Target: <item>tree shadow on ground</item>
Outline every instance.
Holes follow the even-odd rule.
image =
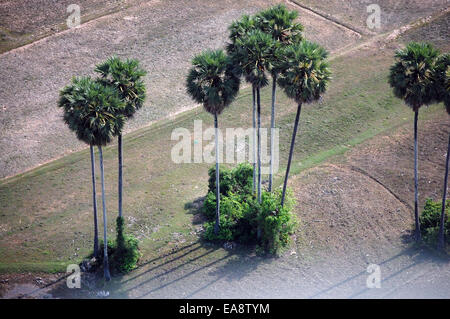
[[[381,277],[381,285],[385,284],[403,274],[407,274],[413,267],[429,262],[439,265],[444,265],[449,263],[449,258],[434,254],[428,250],[411,244],[411,234],[409,234],[404,236],[404,240],[411,245],[399,253],[376,264],[382,268],[390,263],[402,258],[407,257],[408,262],[399,269],[391,273],[385,277]],[[310,299],[321,298],[325,298],[328,294],[332,294],[335,289],[338,289],[355,280],[365,279],[370,274],[365,270],[338,282],[308,297]],[[374,290],[367,287],[354,292],[346,298],[367,298],[369,295],[363,295]],[[394,293],[396,289],[392,289],[394,290],[382,297],[388,297]]]
[[[176,291],[179,284],[188,281],[190,285],[182,285],[185,292],[183,297],[190,298],[222,279],[229,281],[238,281],[253,272],[261,262],[266,262],[272,259],[256,256],[254,252],[254,247],[233,244],[231,248],[224,249],[224,243],[213,243],[202,240],[201,231],[197,233],[199,237],[196,242],[181,247],[164,256],[159,257],[142,264],[133,274],[123,277],[116,285],[117,293],[111,297],[128,297],[131,293],[134,298],[147,298],[153,295],[159,295],[163,289],[172,289]],[[204,223],[205,219],[201,212],[204,197],[200,197],[184,205],[186,213],[193,215],[192,223],[197,226]],[[199,285],[193,284],[194,275],[200,276]],[[212,276],[213,280],[208,281]]]
[[[205,196],[201,196],[203,197],[198,197],[198,198],[191,202],[185,203],[184,208],[187,213],[188,214],[193,215],[192,223],[195,225],[203,224],[206,220],[206,219],[201,212],[205,198]]]

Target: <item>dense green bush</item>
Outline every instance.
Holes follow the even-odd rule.
[[[118,271],[126,273],[136,268],[140,255],[138,244],[138,240],[133,236],[124,234],[124,221],[123,217],[117,217],[116,222],[116,249],[111,259],[111,263]]]
[[[220,176],[220,191],[221,195],[227,195],[230,191],[236,193],[250,193],[252,188],[253,180],[253,167],[247,163],[242,163],[238,165],[238,166],[231,170],[220,168],[219,174]],[[215,193],[216,187],[216,170],[215,165],[209,169],[208,192],[212,192]]]
[[[138,240],[133,236],[124,234],[124,221],[123,217],[117,217],[116,222],[116,241],[108,240],[108,253],[110,269],[117,272],[126,273],[136,268],[139,259],[141,255],[138,246]],[[98,265],[103,265],[103,250],[104,248],[103,241],[100,241],[100,252],[98,260]]]
[[[273,193],[267,192],[262,192],[262,201],[259,206],[257,219],[261,232],[261,246],[267,251],[274,254],[281,250],[289,244],[290,235],[293,234],[296,223],[295,217],[291,211],[294,201],[289,191],[286,195],[285,204],[283,208],[281,205],[281,191]]]
[[[225,178],[220,183],[221,198],[220,203],[220,230],[218,234],[214,233],[216,203],[215,186],[215,166],[209,170],[209,191],[204,201],[203,212],[207,219],[204,236],[206,240],[215,241],[235,241],[246,244],[258,244],[262,250],[275,254],[280,252],[284,248],[288,246],[290,236],[293,232],[296,224],[295,216],[291,212],[294,202],[290,193],[288,193],[283,209],[281,205],[281,192],[270,193],[263,191],[261,205],[252,192],[253,172],[252,166],[248,164],[241,164],[230,170],[221,168],[220,176]]]
[[[423,237],[424,242],[434,246],[437,242],[439,231],[441,214],[442,206],[442,201],[435,202],[430,199],[427,199],[423,210],[420,217],[421,232]],[[444,235],[448,245],[450,242],[450,217],[449,219],[450,211],[450,200],[446,200],[446,221],[444,224]]]

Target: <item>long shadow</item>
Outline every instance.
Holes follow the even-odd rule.
[[[409,247],[403,251],[377,264],[379,265],[383,265],[388,263],[400,257],[404,256],[408,256],[413,258],[413,263],[401,269],[385,278],[380,281],[385,282],[400,274],[404,271],[414,266],[422,263],[427,260],[432,260],[435,262],[446,262],[446,261],[430,254],[425,251],[425,250],[414,247]],[[364,271],[352,276],[317,293],[307,298],[311,299],[316,298],[359,277],[365,275],[369,274],[365,271]],[[370,288],[366,288],[356,293],[352,294],[349,298],[353,298],[363,293]]]
[[[224,279],[228,281],[240,280],[248,275],[256,269],[262,260],[261,258],[254,256],[248,256],[248,251],[243,251],[233,254],[238,257],[233,259],[229,258],[225,265],[209,273],[216,278],[208,283],[188,294],[185,298],[190,298],[204,290],[220,280]]]
[[[143,286],[144,285],[156,279],[167,275],[185,266],[186,264],[191,263],[210,254],[218,249],[219,248],[212,248],[212,249],[196,257],[191,259],[187,262],[181,264],[172,268],[171,269],[159,274],[152,277],[144,281],[133,287],[127,289],[122,292],[126,293],[133,290]]]
[[[123,281],[121,281],[121,285],[131,281],[163,266],[176,261],[188,255],[201,248],[200,244],[199,246],[196,247],[176,257],[162,263],[150,268],[139,274]],[[189,247],[191,247],[197,243],[193,243],[167,255],[147,262],[138,268],[143,268],[144,265],[147,265],[158,260],[175,254]]]
[[[181,251],[191,247],[197,244],[196,242],[195,242],[188,245],[182,247],[176,250],[172,250],[171,252],[164,255],[160,256],[157,257],[147,261],[139,265],[136,269],[142,268],[147,265],[151,263],[155,262],[161,259],[166,258],[170,256],[178,253]]]
[[[144,280],[129,287],[124,290],[118,289],[115,296],[126,295],[130,292],[140,288],[146,290],[145,286],[159,278],[167,276],[171,274],[173,279],[168,282],[141,293],[137,298],[142,298],[182,280],[212,266],[216,265],[228,259],[226,264],[215,270],[209,273],[217,278],[202,287],[190,293],[187,297],[192,296],[210,286],[215,282],[223,278],[228,278],[228,280],[238,280],[244,277],[256,269],[258,262],[261,258],[249,256],[250,250],[245,248],[236,248],[228,252],[225,256],[215,259],[209,263],[203,264],[209,260],[207,259],[188,273],[178,276],[172,273],[219,250],[222,246],[207,244],[200,240],[195,243],[184,247],[168,255],[151,260],[140,266],[140,268],[144,267],[157,260],[168,257],[171,259],[145,270],[141,273],[116,284],[121,285],[129,283],[140,278]],[[199,224],[205,222],[201,213],[201,209],[204,197],[200,197],[191,202],[185,204],[186,213],[194,215],[193,224]],[[153,271],[169,264],[168,270],[158,274],[152,274]],[[200,255],[195,255],[196,251],[202,248],[208,250]],[[169,257],[181,252],[183,253],[172,258]],[[197,247],[193,248],[194,245],[198,245]],[[146,276],[152,276],[147,279]],[[234,256],[238,258],[230,258]]]
[[[424,262],[425,261],[420,261],[418,262],[414,262],[411,264],[402,268],[396,272],[381,280],[381,283],[385,282],[401,274],[405,271],[411,268]],[[371,290],[371,289],[366,287],[358,292],[357,292],[353,294],[348,297],[350,299],[354,298],[366,292]]]
[[[202,270],[210,267],[232,256],[234,254],[230,253],[229,254],[212,262],[194,270],[182,276],[167,283],[152,289],[145,293],[135,298],[142,298],[151,293],[160,290],[164,288],[188,277]]]

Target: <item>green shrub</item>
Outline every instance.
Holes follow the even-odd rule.
[[[234,192],[239,193],[244,193],[249,194],[252,192],[253,182],[253,168],[250,164],[246,163],[242,163],[232,170],[232,175],[234,179]]]
[[[251,193],[252,189],[253,181],[253,168],[250,164],[246,163],[242,163],[231,170],[220,167],[220,191],[221,195],[226,195],[230,192],[239,193]],[[208,192],[212,192],[215,193],[216,187],[216,170],[215,165],[208,170],[209,177],[208,184]]]
[[[108,239],[108,246],[107,248],[109,265],[111,271],[126,273],[136,268],[139,259],[141,255],[138,246],[138,240],[133,236],[124,234],[124,221],[123,217],[117,217],[116,222],[116,240],[114,241]],[[102,239],[99,244],[100,248],[100,252],[97,264],[99,265],[103,265],[103,261],[104,253],[103,255],[104,243]]]
[[[230,191],[231,191],[234,183],[231,171],[224,168],[219,168],[220,191],[221,195],[225,195]],[[215,193],[216,191],[216,170],[215,166],[214,166],[210,168],[208,172],[209,176],[208,185],[208,192],[212,192]]]
[[[136,268],[140,255],[138,245],[138,241],[134,236],[124,234],[124,221],[123,217],[117,217],[116,222],[116,248],[115,252],[111,255],[111,265],[117,270],[121,272],[126,273]]]
[[[423,210],[419,218],[421,227],[421,232],[424,242],[428,244],[433,245],[437,244],[438,235],[439,233],[442,205],[442,201],[435,202],[431,199],[427,199]],[[444,224],[444,234],[447,244],[450,243],[450,217],[449,219],[450,211],[450,200],[447,200],[445,209],[446,213],[446,220]]]
[[[216,210],[216,197],[215,192],[209,191],[205,198],[203,205],[202,212],[208,220],[208,221],[212,221],[215,220]]]
[[[262,192],[262,201],[259,206],[257,218],[261,233],[260,244],[265,250],[273,254],[280,253],[284,248],[288,246],[291,236],[295,230],[296,222],[295,216],[291,212],[293,201],[291,194],[287,192],[284,207],[281,206],[281,191],[272,193],[268,192]]]
[[[203,214],[208,218],[205,227],[204,239],[211,241],[237,241],[245,244],[258,243],[262,250],[275,254],[279,252],[289,244],[289,239],[294,230],[296,224],[295,217],[291,212],[294,203],[292,195],[288,192],[285,202],[285,206],[281,208],[281,192],[270,193],[263,191],[261,205],[252,192],[253,174],[253,167],[248,164],[241,164],[231,170],[223,169],[220,175],[224,177],[224,181],[221,180],[220,217],[220,230],[217,236],[214,232],[216,209],[215,180],[215,166],[209,170],[209,191],[205,199],[203,207]]]

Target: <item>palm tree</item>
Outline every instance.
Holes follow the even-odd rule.
[[[289,11],[284,4],[279,4],[257,14],[255,18],[257,27],[264,32],[271,35],[281,49],[286,46],[301,41],[302,37],[303,26],[299,23],[295,23],[294,21],[298,16],[298,11]],[[273,177],[274,145],[275,114],[276,88],[277,76],[282,71],[275,66],[279,65],[278,61],[283,58],[281,54],[282,50],[274,50],[272,60],[270,71],[272,78],[272,94],[271,117],[271,131],[270,152],[271,156],[270,161],[269,186],[268,188],[269,192],[272,191]]]
[[[219,169],[218,124],[218,116],[235,98],[239,90],[240,80],[234,71],[232,63],[228,56],[221,50],[214,51],[208,50],[192,58],[192,67],[188,74],[186,84],[188,94],[198,103],[202,103],[206,111],[214,115],[216,159],[216,222],[214,231],[217,235],[220,227],[220,200]]]
[[[58,107],[64,108],[64,121],[68,124],[70,129],[76,132],[78,125],[75,125],[76,121],[75,116],[80,116],[76,111],[80,106],[80,102],[75,99],[77,92],[84,90],[85,80],[81,79],[73,79],[72,84],[65,87],[60,91],[60,97],[58,103]],[[99,253],[98,234],[97,200],[96,190],[95,175],[95,161],[94,148],[93,144],[88,143],[90,147],[91,171],[93,200],[94,234],[94,242],[93,255],[96,259]]]
[[[122,113],[124,105],[114,89],[88,77],[72,78],[72,83],[61,90],[58,105],[64,109],[64,120],[71,130],[75,132],[79,140],[83,141],[91,146],[97,146],[99,151],[102,191],[104,238],[104,253],[103,257],[104,265],[104,275],[106,280],[110,281],[110,276],[107,249],[107,223],[103,159],[102,147],[110,142],[113,136],[122,130],[125,119]],[[91,155],[91,162],[93,158]]]
[[[140,68],[138,60],[133,59],[121,60],[117,57],[111,57],[104,62],[97,65],[95,71],[101,75],[101,81],[107,85],[114,87],[117,90],[120,97],[125,104],[123,110],[123,114],[127,119],[132,118],[136,111],[142,107],[146,96],[146,90],[143,78],[147,72]],[[122,136],[122,132],[118,132],[118,164],[119,168],[118,175],[118,211],[119,217],[122,217],[123,173],[123,159]]]
[[[415,222],[415,239],[418,243],[421,238],[419,217],[418,204],[418,153],[417,126],[419,111],[420,107],[431,103],[435,97],[433,90],[432,74],[436,58],[439,52],[429,44],[425,43],[421,43],[411,42],[403,49],[397,51],[395,55],[396,63],[390,68],[389,83],[393,90],[395,96],[404,100],[407,106],[411,107],[414,113],[414,172],[415,194],[414,206]]]
[[[270,35],[265,33],[260,30],[252,30],[246,35],[236,40],[236,50],[233,54],[233,61],[239,61],[240,68],[244,76],[246,81],[252,84],[252,88],[256,91],[257,115],[257,158],[258,174],[257,191],[258,201],[261,202],[261,145],[260,136],[261,116],[260,89],[268,84],[268,80],[266,72],[270,66],[271,58],[275,49],[275,42]]]
[[[443,101],[446,108],[448,114],[450,115],[450,54],[446,53],[438,57],[435,68],[433,78],[435,82],[437,94],[437,101],[439,102]],[[438,249],[444,249],[444,235],[445,213],[446,200],[448,179],[449,163],[450,155],[450,136],[449,134],[448,148],[447,153],[444,180],[444,184],[442,204],[440,223],[439,233],[438,238]]]
[[[237,39],[241,39],[248,34],[248,33],[256,28],[255,21],[254,17],[248,15],[244,15],[238,20],[232,22],[228,29],[230,33],[229,36],[230,43],[227,43],[226,48],[227,53],[230,57],[234,57],[236,53],[237,49],[236,43]],[[252,150],[253,162],[253,193],[256,193],[256,178],[257,174],[256,167],[256,138],[257,140],[256,131],[256,91],[254,87],[252,87],[252,114],[253,136]],[[236,73],[240,75],[241,71],[241,66],[240,61],[233,59],[234,65],[235,63]]]
[[[281,62],[283,71],[278,79],[278,84],[284,91],[288,97],[294,99],[298,105],[291,142],[289,155],[282,193],[281,205],[284,205],[286,190],[295,142],[302,105],[304,103],[310,103],[319,99],[326,90],[331,74],[328,63],[326,60],[328,54],[326,50],[317,44],[304,40],[289,46],[284,49],[284,61]]]

